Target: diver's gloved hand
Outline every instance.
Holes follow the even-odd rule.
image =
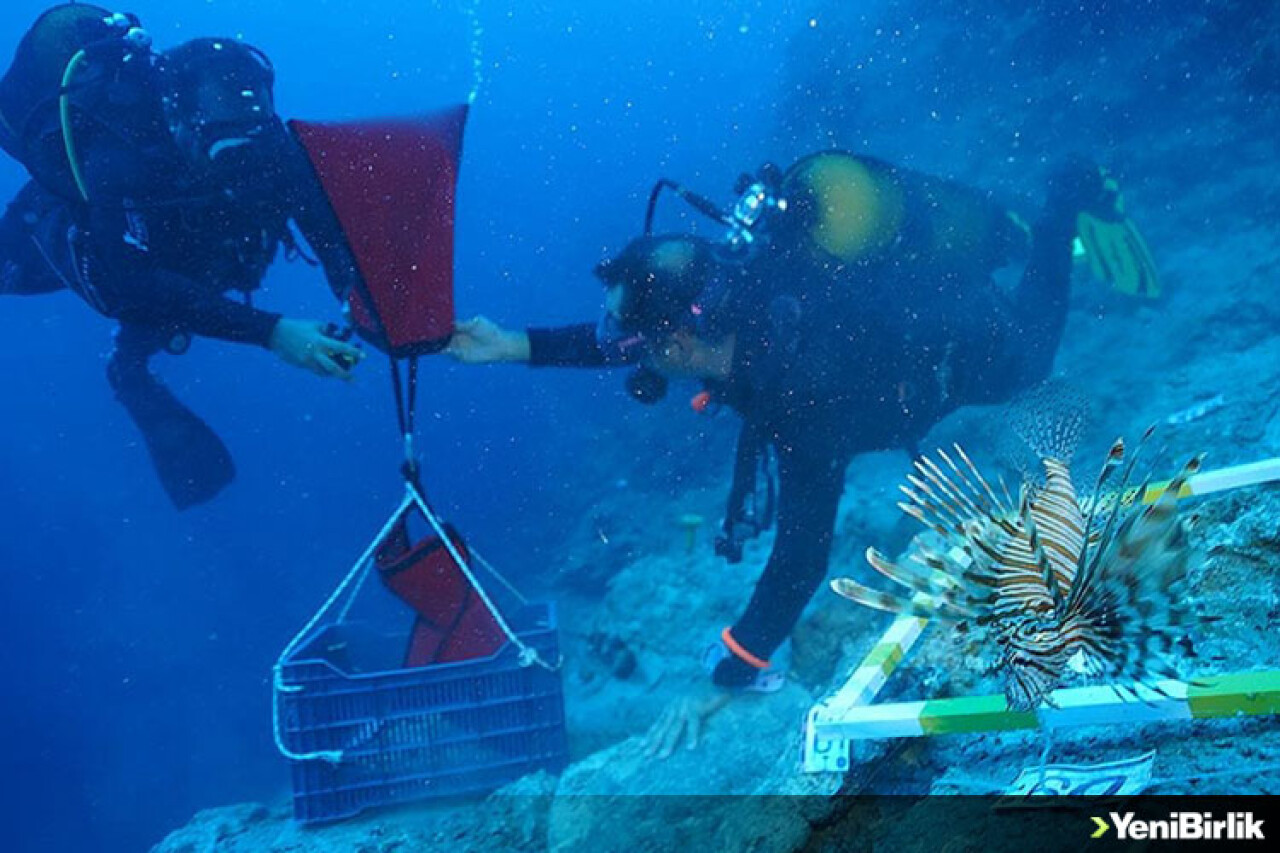
[[[321,376],[351,380],[353,367],[364,359],[364,353],[359,348],[329,334],[329,326],[321,321],[281,318],[274,328],[269,343],[269,349],[287,363],[306,369]]]
[[[528,334],[522,331],[505,330],[485,317],[476,317],[458,324],[446,352],[457,361],[470,364],[480,364],[504,362],[527,362],[530,358],[530,343]]]
[[[1094,277],[1110,284],[1117,290],[1128,295],[1140,295],[1154,298],[1160,295],[1159,271],[1145,240],[1126,214],[1118,183],[1105,170],[1086,158],[1077,156],[1068,159],[1050,175],[1048,190],[1048,209],[1075,216],[1076,230]]]

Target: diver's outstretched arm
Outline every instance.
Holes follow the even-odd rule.
[[[459,362],[470,364],[512,363],[529,362],[531,354],[529,335],[522,331],[505,329],[482,315],[457,324],[446,353]]]
[[[287,363],[326,377],[350,379],[352,367],[365,357],[360,349],[329,334],[324,321],[294,319],[258,309],[209,291],[186,277],[163,270],[138,268],[138,275],[122,285],[119,276],[96,276],[103,285],[95,288],[97,308],[125,324],[189,333],[236,343],[255,344],[268,349]]]
[[[815,424],[810,435],[797,436],[778,447],[779,483],[777,531],[770,557],[755,587],[746,611],[728,631],[734,642],[752,658],[767,659],[791,633],[804,610],[826,575],[838,508],[843,489],[847,457],[837,452],[829,440],[830,431]],[[712,678],[718,686],[733,688],[746,686],[758,675],[759,661],[751,661],[735,652],[718,663]]]
[[[612,357],[598,345],[595,325],[588,323],[549,328],[532,328],[525,330],[507,330],[485,317],[477,317],[459,323],[446,352],[459,362],[474,364],[507,363],[527,363],[532,366],[577,367],[594,368],[626,365],[633,361]]]

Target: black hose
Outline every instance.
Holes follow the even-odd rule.
[[[646,236],[651,235],[657,202],[663,189],[671,189],[683,200],[700,213],[709,218],[722,224],[732,225],[732,218],[706,197],[691,191],[674,181],[662,177],[656,182],[650,194],[646,211],[644,230]]]

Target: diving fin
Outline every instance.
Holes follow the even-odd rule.
[[[181,402],[142,363],[127,369],[116,359],[112,359],[108,367],[108,378],[117,397],[141,432],[164,490],[177,508],[183,510],[209,501],[235,479],[235,467],[230,453],[220,438],[204,421]]]
[[[1082,211],[1077,216],[1077,233],[1093,276],[1110,284],[1118,291],[1127,295],[1157,298],[1161,293],[1159,276],[1155,261],[1144,238],[1124,212],[1124,205],[1116,180],[1104,174],[1104,203],[1099,207]]]

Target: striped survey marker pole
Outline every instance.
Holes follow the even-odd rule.
[[[1034,712],[1010,712],[1003,695],[873,705],[872,701],[926,629],[927,619],[898,616],[839,691],[813,705],[806,718],[802,765],[805,772],[844,772],[850,767],[850,747],[853,740],[1105,724],[1154,722],[1280,713],[1280,669],[1209,676],[1190,685],[1171,681],[1160,684],[1166,696],[1141,688],[1143,702],[1127,701],[1110,685],[1059,690],[1052,695],[1055,708],[1047,705]],[[1206,472],[1187,478],[1179,498],[1195,497],[1280,480],[1280,457]],[[1167,489],[1168,481],[1128,491],[1122,498],[1125,503],[1151,504]],[[950,555],[954,561],[965,556],[955,548]]]
[[[805,772],[843,772],[850,768],[850,738],[841,734],[832,724],[844,719],[861,708],[876,707],[870,704],[927,626],[928,620],[915,617],[902,617],[895,620],[879,642],[871,650],[840,691],[816,704],[807,714],[802,762]]]
[[[1207,676],[1189,683],[1177,681],[1158,682],[1160,693],[1143,687],[1128,688],[1124,696],[1113,686],[1093,686],[1055,690],[1049,703],[1034,711],[1011,711],[1003,694],[878,705],[864,705],[847,709],[842,718],[825,720],[821,727],[823,736],[833,736],[847,740],[912,737],[1096,725],[1134,724],[1280,714],[1280,669]],[[1133,699],[1135,691],[1142,701]]]

